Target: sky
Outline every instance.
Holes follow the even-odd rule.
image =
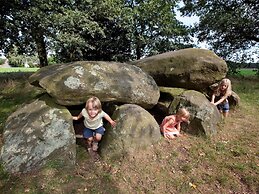
[[[188,16],[182,17],[179,11],[175,10],[176,12],[176,19],[182,22],[183,22],[183,24],[188,26],[192,26],[196,23],[199,23],[199,18],[200,17],[196,16],[186,17]],[[198,42],[197,38],[193,38],[194,43],[196,43],[199,47],[204,49],[208,49],[208,44],[205,42]]]
[[[182,17],[179,11],[175,10],[176,14],[176,17],[179,21],[183,22],[184,25],[192,26],[196,23],[199,23],[199,18],[200,17],[196,16],[186,17],[188,16]],[[194,43],[195,43],[200,47],[198,48],[209,49],[209,45],[204,41],[205,42],[198,42],[197,38],[195,38],[193,39]],[[259,62],[259,55],[258,53],[253,55],[252,54],[251,60],[247,61],[248,62]],[[257,47],[253,47],[250,49],[248,49],[252,52],[256,50],[258,50],[259,52],[258,44]],[[180,7],[182,4],[182,2],[180,2]]]
[[[177,13],[176,18],[180,21],[184,23],[184,24],[189,26],[195,24],[193,23],[197,23],[199,22],[199,18],[198,16],[184,17],[181,16],[179,11],[176,11],[176,15]]]

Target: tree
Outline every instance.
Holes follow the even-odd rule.
[[[45,17],[44,16],[43,12],[40,12],[40,8],[37,7],[38,3],[37,1],[33,2],[24,0],[25,1],[16,1],[4,1],[2,6],[1,19],[1,26],[3,30],[0,31],[1,35],[1,48],[6,51],[10,51],[15,44],[19,49],[19,54],[29,53],[33,53],[34,50],[37,49],[39,58],[40,60],[40,64],[43,66],[47,65],[46,44],[45,39],[44,41],[44,36],[46,32],[46,26],[42,25]]]
[[[92,47],[79,35],[88,33],[91,34],[102,33],[102,29],[99,28],[97,23],[91,20],[90,13],[94,12],[91,6],[91,1],[85,0],[78,0],[72,1],[68,0],[58,1],[54,0],[43,2],[40,0],[31,1],[27,0],[20,1],[14,0],[9,1],[4,1],[1,14],[1,29],[0,34],[1,48],[8,52],[14,44],[19,48],[19,54],[29,53],[36,50],[40,61],[40,66],[47,66],[47,54],[48,46],[56,46],[57,42],[64,43],[64,48],[67,45],[73,45],[74,50],[69,54],[74,55],[73,51],[78,54],[77,45],[84,45],[84,47]],[[79,32],[74,33],[76,30],[80,30],[80,34]],[[78,26],[75,30],[73,26]]]
[[[188,36],[189,32],[186,26],[185,26],[180,22],[176,19],[176,15],[174,9],[179,1],[176,0],[125,0],[125,6],[129,9],[127,14],[130,19],[130,28],[131,32],[132,48],[137,60],[141,58],[141,57],[177,49],[184,47],[184,43],[188,42],[189,38]]]
[[[259,5],[258,1],[254,0],[224,0],[220,1],[216,0],[183,0],[184,6],[180,9],[183,14],[189,16],[194,14],[199,16],[200,20],[199,24],[195,28],[196,33],[197,31],[197,36],[200,41],[207,41],[212,47],[215,52],[223,57],[227,59],[232,57],[237,51],[244,50],[248,49],[254,46],[258,45],[259,39]]]
[[[174,7],[178,1],[150,0],[139,1],[133,0],[107,0],[95,5],[95,14],[91,14],[93,19],[103,29],[103,34],[99,34],[94,36],[88,35],[81,36],[93,47],[84,50],[82,58],[89,60],[107,60],[126,61],[136,59],[140,59],[141,57],[177,49],[184,47],[184,42],[189,40],[188,34],[189,32],[186,26],[182,25],[175,17]],[[59,54],[64,55],[68,49],[62,50]],[[67,59],[67,56],[62,57]]]
[[[142,57],[183,47],[186,40],[188,40],[188,29],[175,18],[174,8],[178,0],[116,0],[65,0],[61,1],[55,0],[46,1],[36,0],[12,0],[5,1],[1,10],[1,29],[0,34],[1,48],[7,52],[11,50],[14,44],[18,49],[18,54],[33,54],[37,52],[40,62],[40,66],[47,66],[47,50],[55,51],[57,59],[61,62],[66,62],[78,60],[108,60],[125,61],[133,59],[138,59]]]
[[[59,59],[63,61],[84,60],[126,61],[131,58],[130,41],[128,33],[127,26],[123,24],[124,17],[122,17],[123,1],[119,0],[107,0],[103,1],[93,1],[91,9],[87,8],[87,13],[89,14],[92,21],[91,25],[86,25],[91,23],[82,20],[79,15],[71,18],[71,14],[67,14],[67,17],[61,16],[65,22],[62,23],[68,23],[72,20],[72,24],[69,29],[67,25],[61,26],[57,26],[57,29],[59,29],[59,38],[56,42],[55,49]],[[76,8],[78,14],[78,10],[84,12],[86,8],[81,5]],[[70,33],[78,35],[73,41],[70,37]],[[101,30],[98,32],[93,30],[97,28]],[[78,25],[79,22],[82,25]]]

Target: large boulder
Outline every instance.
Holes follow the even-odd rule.
[[[201,91],[207,90],[210,85],[220,80],[226,76],[227,70],[227,65],[225,61],[219,57],[213,52],[205,49],[191,48],[176,51],[168,52],[162,54],[156,55],[135,61],[131,62],[133,64],[139,67],[153,77],[156,82],[158,86],[174,87],[190,89]]]
[[[59,105],[76,105],[83,104],[92,95],[99,97],[102,102],[109,102],[130,103],[137,104],[145,108],[150,108],[156,104],[157,104],[160,94],[159,89],[152,77],[145,73],[138,67],[122,63],[110,62],[92,61],[80,61],[67,64],[54,65],[42,68],[30,77],[29,80],[31,84],[37,85],[45,89],[47,93],[53,97]]]
[[[159,140],[161,136],[159,126],[153,116],[147,111],[141,107],[137,105],[131,104],[124,104],[117,109],[112,116],[113,119],[115,119],[117,124],[115,128],[107,127],[106,134],[105,134],[101,144],[101,154],[105,157],[111,158],[115,157],[120,156],[126,153],[132,153],[137,152],[138,149],[142,149],[155,143]]]
[[[9,116],[6,122],[3,137],[3,145],[1,151],[1,160],[4,167],[9,173],[24,173],[39,169],[50,162],[55,162],[60,164],[64,168],[74,168],[76,157],[76,142],[71,115],[66,108],[56,105],[48,99],[39,99],[29,104],[25,105]]]

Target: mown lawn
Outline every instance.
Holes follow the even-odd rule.
[[[64,170],[59,164],[48,164],[41,172],[22,175],[10,175],[0,168],[0,193],[16,194],[17,193],[27,193],[32,194],[39,193],[46,194],[50,193],[54,194],[87,193],[182,193],[202,193],[206,194],[225,193],[247,193],[255,194],[259,192],[259,132],[259,119],[257,119],[259,106],[259,79],[254,78],[241,80],[230,78],[233,84],[233,90],[240,96],[241,100],[240,106],[236,109],[230,111],[230,117],[221,123],[220,129],[215,136],[208,138],[186,134],[182,137],[168,142],[162,138],[158,144],[146,149],[141,150],[133,155],[131,154],[105,161],[101,160],[97,162],[90,157],[79,141],[77,147],[77,163],[75,169],[70,171]],[[10,79],[0,82],[0,137],[2,137],[4,123],[8,116],[19,107],[20,104],[30,101],[38,96],[40,91],[29,85],[25,77],[14,81]]]

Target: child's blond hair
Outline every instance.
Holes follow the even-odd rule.
[[[216,90],[215,94],[218,96],[221,94],[223,94],[223,96],[230,96],[232,93],[231,81],[229,79],[225,78],[221,80]],[[226,90],[222,92],[221,89],[220,91],[222,85],[227,85],[227,86]]]
[[[85,109],[88,110],[89,103],[92,103],[93,108],[95,108],[99,110],[100,113],[102,109],[101,103],[99,99],[100,98],[98,98],[94,96],[90,97],[86,102]]]
[[[182,117],[186,118],[188,121],[190,117],[190,115],[189,111],[185,108],[181,108],[177,111],[176,115]]]

